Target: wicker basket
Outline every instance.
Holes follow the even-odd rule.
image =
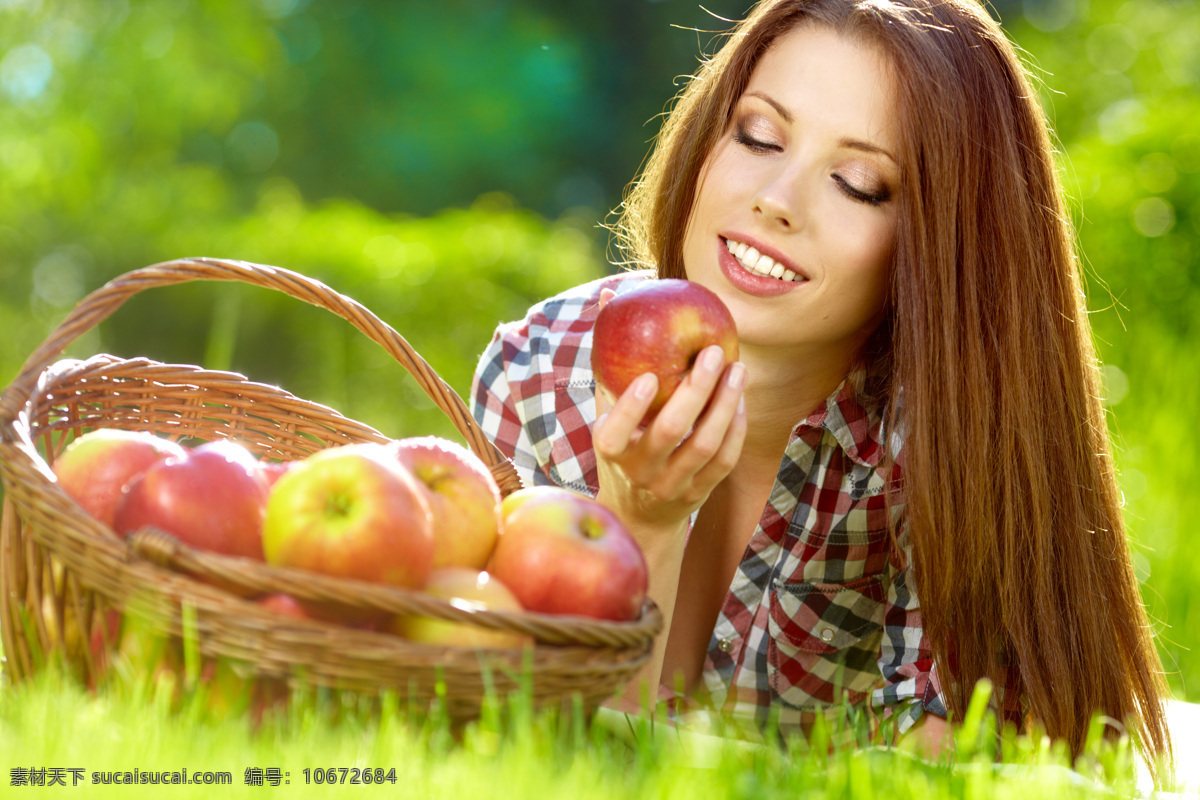
[[[502,697],[519,686],[531,686],[535,704],[578,703],[592,711],[645,663],[663,620],[651,601],[637,621],[625,623],[528,613],[467,612],[419,592],[268,566],[260,562],[194,550],[165,535],[143,532],[125,540],[89,516],[58,487],[50,465],[68,442],[88,430],[105,427],[150,431],[175,440],[234,438],[262,457],[293,461],[332,444],[387,440],[382,434],[335,411],[233,373],[105,355],[56,362],[67,345],[144,289],[198,280],[233,280],[277,290],[342,316],[398,360],[453,422],[471,448],[493,471],[505,495],[521,487],[513,467],[475,425],[463,401],[394,330],[356,302],[301,274],[269,266],[213,259],[186,259],[159,264],[122,275],[85,298],[29,359],[0,397],[0,465],[5,493],[0,531],[0,620],[7,674],[16,681],[27,678],[42,665],[42,654],[57,650],[87,678],[97,670],[86,636],[64,634],[75,624],[75,632],[105,629],[96,623],[109,609],[136,616],[158,634],[180,638],[186,616],[202,657],[235,659],[257,678],[376,694],[388,689],[418,705],[442,695],[451,718],[476,717],[488,691]],[[279,616],[249,599],[279,590],[316,604],[400,613],[416,613],[527,634],[537,641],[532,651],[455,649],[415,644],[389,634]]]

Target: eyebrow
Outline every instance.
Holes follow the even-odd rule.
[[[843,136],[838,142],[839,146],[882,155],[897,163],[896,158],[886,149],[867,141]],[[791,124],[795,121],[792,113],[772,97],[758,90],[745,92],[746,96],[751,96],[759,99],[770,105],[787,123]]]

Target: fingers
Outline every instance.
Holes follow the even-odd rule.
[[[649,373],[638,378],[610,408],[608,414],[596,424],[593,441],[599,458],[620,464],[628,479],[659,497],[677,499],[697,494],[704,497],[736,464],[746,432],[745,415],[742,394],[746,374],[744,365],[739,362],[726,366],[720,347],[711,347],[701,353],[692,371],[646,429],[640,427],[647,409],[657,389],[657,379]],[[607,402],[598,397],[598,408]]]
[[[712,487],[725,478],[737,463],[745,438],[747,427],[744,398],[742,391],[745,379],[745,366],[739,362],[732,365],[727,369],[718,395],[688,442],[689,447],[681,449],[676,455],[680,470],[693,473],[692,480],[698,485]]]
[[[638,376],[614,404],[603,390],[597,391],[597,408],[607,407],[603,417],[598,419],[593,435],[593,445],[600,456],[613,460],[621,459],[635,442],[641,439],[639,426],[657,391],[658,379],[652,372]]]
[[[677,387],[648,430],[649,446],[656,449],[673,450],[687,437],[713,396],[725,366],[722,348],[714,345],[702,350],[685,380]]]
[[[686,471],[695,472],[721,454],[731,429],[738,416],[739,406],[743,405],[742,392],[745,376],[745,367],[739,361],[725,369],[702,415],[683,444],[672,458],[676,465]],[[744,421],[744,409],[742,415]]]
[[[720,373],[700,416],[685,439],[673,450],[662,468],[658,479],[663,491],[684,496],[692,494],[704,496],[732,470],[740,455],[746,432],[746,421],[742,391],[745,380],[745,366],[736,361]]]

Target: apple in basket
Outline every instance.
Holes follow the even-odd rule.
[[[268,564],[304,569],[330,575],[421,589],[432,568],[434,548],[432,514],[420,483],[395,457],[390,448],[380,444],[351,444],[331,447],[306,458],[280,478],[271,491],[264,522],[263,547]]]
[[[406,466],[419,481],[433,515],[434,541],[433,567],[465,567],[480,570],[484,568],[496,544],[501,524],[500,509],[501,498],[498,486],[489,469],[471,450],[457,443],[435,436],[424,436],[398,440],[391,445],[399,461]]]
[[[505,499],[509,506],[503,522],[504,529],[489,565],[489,572],[511,589],[526,611],[576,615],[619,621],[635,620],[641,613],[648,586],[648,571],[641,549],[620,520],[599,502],[567,490],[542,487],[519,490]]]
[[[300,601],[290,594],[280,592],[267,595],[255,600],[257,604],[279,616],[294,619],[310,620],[314,618]]]
[[[158,528],[174,536],[187,545],[228,555],[262,559],[262,523],[269,489],[254,456],[241,445],[226,440],[206,443],[189,450],[182,455],[169,457],[151,466],[127,486],[117,507],[115,519],[118,532],[127,535],[146,526]]]
[[[276,461],[262,460],[258,462],[260,472],[263,476],[269,488],[272,488],[277,481],[281,477],[301,462],[295,461]]]
[[[726,365],[736,360],[739,352],[736,325],[728,309],[717,295],[700,284],[685,279],[660,279],[646,281],[608,300],[600,310],[594,326],[591,363],[597,384],[617,397],[640,375],[651,371],[658,377],[658,390],[645,416],[646,423],[653,418],[690,371],[698,354],[706,347],[717,343],[724,351]]]
[[[393,619],[389,627],[392,632],[415,642],[453,647],[517,649],[535,643],[531,636],[514,631],[493,629],[471,624],[416,615],[399,615]],[[433,570],[424,589],[427,594],[445,600],[455,607],[469,611],[487,610],[521,612],[523,608],[512,592],[488,572],[463,567],[449,567]]]
[[[114,527],[114,515],[123,487],[152,465],[167,457],[182,457],[185,451],[183,447],[148,432],[101,428],[83,434],[71,442],[54,462],[53,468],[61,488],[91,516],[110,527]]]

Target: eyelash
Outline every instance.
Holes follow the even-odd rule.
[[[756,153],[778,152],[782,149],[777,145],[765,142],[754,138],[739,124],[735,130],[733,137],[737,143]]]
[[[874,194],[863,192],[852,186],[843,178],[839,175],[834,174],[833,178],[843,192],[853,199],[874,206],[878,206],[886,202],[890,197],[890,193],[886,187]]]
[[[840,190],[853,200],[873,206],[878,206],[890,199],[890,192],[885,188],[879,192],[874,194],[864,192],[856,188],[836,173],[833,177]],[[753,138],[740,123],[735,129],[733,136],[734,141],[755,153],[762,154],[782,151],[780,146]]]

